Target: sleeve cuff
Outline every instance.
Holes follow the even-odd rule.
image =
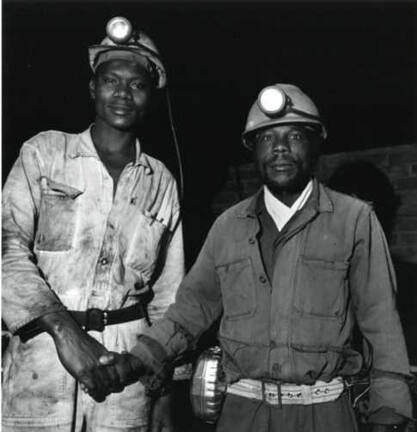
[[[157,371],[166,363],[168,358],[168,354],[162,345],[156,340],[146,335],[143,334],[138,336],[136,345],[130,350],[131,354],[141,359],[146,367],[153,371]]]
[[[397,413],[394,409],[386,407],[382,407],[368,416],[368,422],[372,424],[387,425],[398,425],[410,420],[410,419],[401,415]]]
[[[369,415],[368,419],[370,423],[381,424],[395,424],[400,423],[406,419],[412,419],[412,405],[410,389],[405,377],[399,374],[391,374],[386,376],[380,375],[376,377],[371,377],[371,381],[369,399]]]

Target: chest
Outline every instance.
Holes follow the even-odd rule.
[[[128,163],[132,162],[132,157],[128,155],[118,154],[100,154],[100,158],[103,164],[113,181],[114,185],[114,193],[115,195],[116,188],[120,177],[124,169]]]

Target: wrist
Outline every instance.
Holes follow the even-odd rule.
[[[75,329],[79,330],[80,329],[78,325],[71,316],[68,311],[64,310],[50,313],[38,318],[37,322],[40,327],[46,332],[56,341],[62,338],[67,337],[68,330]]]

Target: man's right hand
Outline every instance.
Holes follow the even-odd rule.
[[[101,356],[99,360],[102,367],[109,368],[114,368],[118,376],[118,381],[121,387],[124,387],[138,381],[141,376],[149,372],[148,368],[146,368],[142,361],[137,357],[127,352],[119,353],[113,352],[109,352]]]
[[[106,348],[80,328],[80,327],[67,311],[61,311],[54,313],[48,314],[38,319],[39,324],[51,335],[55,343],[59,359],[65,368],[97,402],[103,401],[108,394],[122,389],[119,380],[119,376],[114,366],[104,367],[100,365],[99,358],[108,352]]]

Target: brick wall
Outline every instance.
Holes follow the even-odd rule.
[[[337,175],[337,171],[345,169],[346,181],[344,192],[354,193],[363,199],[375,202],[373,194],[377,196],[377,209],[382,208],[381,212],[377,212],[380,219],[384,219],[384,213],[391,213],[385,217],[389,219],[392,215],[393,220],[387,220],[389,243],[392,254],[404,261],[417,263],[417,145],[403,145],[346,153],[339,153],[321,156],[317,172],[317,176],[326,183],[331,182]],[[227,182],[214,200],[212,207],[213,212],[217,214],[256,191],[260,184],[255,171],[253,164],[247,164],[230,168]],[[342,179],[338,180],[339,185]]]

